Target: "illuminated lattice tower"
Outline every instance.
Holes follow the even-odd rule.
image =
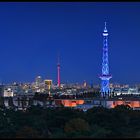
[[[110,78],[111,78],[113,77],[109,74],[109,70],[108,55],[108,32],[106,27],[106,23],[105,21],[105,25],[103,33],[103,50],[102,65],[102,74],[98,77],[100,77],[102,81],[101,82],[101,95],[102,97],[106,95],[109,95],[110,90],[109,86],[109,82]]]

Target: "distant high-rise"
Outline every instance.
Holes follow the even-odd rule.
[[[108,55],[108,32],[106,27],[106,23],[105,21],[105,25],[103,33],[103,50],[102,65],[102,74],[100,75],[101,81],[102,79],[101,84],[101,92],[102,98],[104,95],[108,95],[110,91],[109,82],[110,78],[111,78],[113,77],[109,74],[109,70]]]
[[[83,83],[84,88],[87,87],[87,83],[84,79],[84,85]]]
[[[35,80],[36,86],[40,86],[40,85],[42,81],[42,80],[41,76],[37,76]]]
[[[57,84],[59,88],[60,86],[60,68],[59,55],[58,57],[57,70]]]

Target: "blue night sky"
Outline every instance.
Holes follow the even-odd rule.
[[[140,83],[140,9],[140,3],[136,3],[128,2],[130,3],[114,2],[65,2],[66,3],[61,2],[57,3],[53,2],[46,2],[14,3],[6,2],[8,3],[1,2],[0,5],[0,75],[0,81],[6,83],[15,82],[30,82],[34,81],[35,77],[39,75],[44,79],[52,79],[56,84],[57,78],[57,59],[58,53],[60,54],[61,74],[61,82],[77,82],[81,83],[85,80],[89,83],[100,84],[100,80],[97,75],[101,74],[102,52],[103,41],[102,34],[104,26],[104,21],[107,21],[107,27],[109,34],[109,60],[110,72],[113,77],[110,82],[126,83],[130,84],[136,83]]]

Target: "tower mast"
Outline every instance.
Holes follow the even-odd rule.
[[[60,63],[59,56],[58,54],[58,58],[57,69],[57,84],[59,88],[60,86]]]
[[[109,73],[109,69],[108,54],[108,33],[106,25],[106,21],[105,24],[105,25],[103,33],[103,50],[102,65],[102,74],[98,77],[101,78],[101,96],[103,97],[105,95],[109,95],[110,90],[109,85],[109,81],[111,77],[112,79],[112,77]]]

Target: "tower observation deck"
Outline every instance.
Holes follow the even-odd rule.
[[[105,95],[109,95],[110,90],[109,85],[109,81],[111,77],[112,79],[112,75],[109,74],[109,69],[108,54],[108,32],[106,27],[106,23],[105,21],[105,25],[103,33],[103,50],[102,65],[102,73],[99,77],[101,80],[101,96],[104,97]]]

